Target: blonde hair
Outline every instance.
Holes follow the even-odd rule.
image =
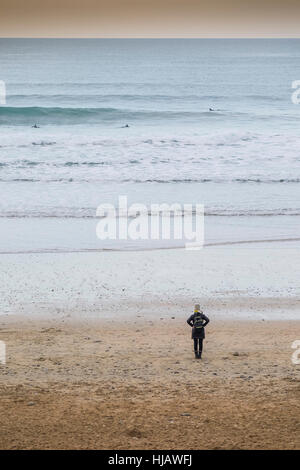
[[[194,311],[195,312],[199,312],[200,310],[200,305],[199,304],[195,304]]]

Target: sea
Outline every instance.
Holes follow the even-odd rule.
[[[0,39],[0,87],[6,94],[0,101],[0,253],[9,253],[144,249],[179,247],[184,246],[184,240],[100,240],[96,234],[98,205],[111,204],[118,209],[119,196],[127,196],[129,205],[139,203],[145,205],[150,218],[152,204],[202,204],[204,208],[205,245],[284,243],[287,247],[300,241],[300,107],[295,99],[300,73],[300,39]]]

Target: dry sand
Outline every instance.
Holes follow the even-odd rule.
[[[13,316],[1,317],[0,339],[7,343],[7,364],[0,366],[0,448],[5,449],[272,449],[300,449],[300,366],[291,363],[292,341],[300,338],[300,323],[296,321],[261,321],[215,320],[208,325],[203,358],[200,362],[193,357],[190,330],[183,316],[178,317],[174,311],[160,317],[155,320],[140,316],[135,319],[87,321],[83,322],[29,321]]]

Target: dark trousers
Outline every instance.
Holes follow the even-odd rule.
[[[195,352],[199,351],[201,354],[203,347],[203,338],[194,338],[194,350]]]

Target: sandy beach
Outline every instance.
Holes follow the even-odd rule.
[[[22,255],[1,256],[1,294],[0,339],[6,343],[7,353],[6,365],[0,365],[0,448],[5,449],[286,449],[300,449],[299,401],[300,396],[299,377],[300,366],[292,363],[292,343],[300,337],[298,256],[297,249],[285,247],[281,248],[208,249],[194,253],[181,250],[170,250],[136,253],[97,253]],[[185,323],[195,300],[199,300],[212,322],[208,325],[202,361],[194,359],[189,326]]]
[[[222,38],[223,11],[208,35],[210,20],[204,29],[186,23],[184,14],[180,16],[180,28],[170,29],[163,15],[146,14],[149,25],[163,25],[164,37],[132,35],[126,39],[118,26],[118,38],[104,32],[109,25],[103,8],[103,26],[95,38],[92,30],[98,15],[89,22],[83,5],[83,15],[54,8],[53,26],[71,21],[74,14],[91,29],[89,37],[72,35],[68,26],[60,39],[56,34],[1,38],[0,57],[0,251],[0,449],[107,449],[114,450],[265,449],[300,449],[300,244],[299,87],[300,39],[273,31],[270,38],[264,25],[264,14],[259,14],[253,31],[243,37],[228,30]],[[197,303],[209,319],[202,360],[195,359],[188,320]],[[29,7],[15,14],[33,32],[37,17]],[[166,7],[168,22],[176,17],[176,8]],[[204,245],[200,250],[185,250],[186,244],[196,243]],[[176,37],[183,24],[187,29],[187,35]],[[139,6],[131,2],[139,17]]]
[[[299,322],[217,322],[208,327],[203,358],[200,362],[193,358],[189,329],[182,321],[170,318],[143,322],[139,319],[122,323],[116,320],[90,325],[82,324],[63,326],[37,323],[33,326],[12,322],[2,327],[0,332],[8,347],[8,364],[1,367],[0,444],[1,449],[262,449],[300,449],[299,409],[300,405],[299,367],[291,362],[291,344],[299,327]]]

